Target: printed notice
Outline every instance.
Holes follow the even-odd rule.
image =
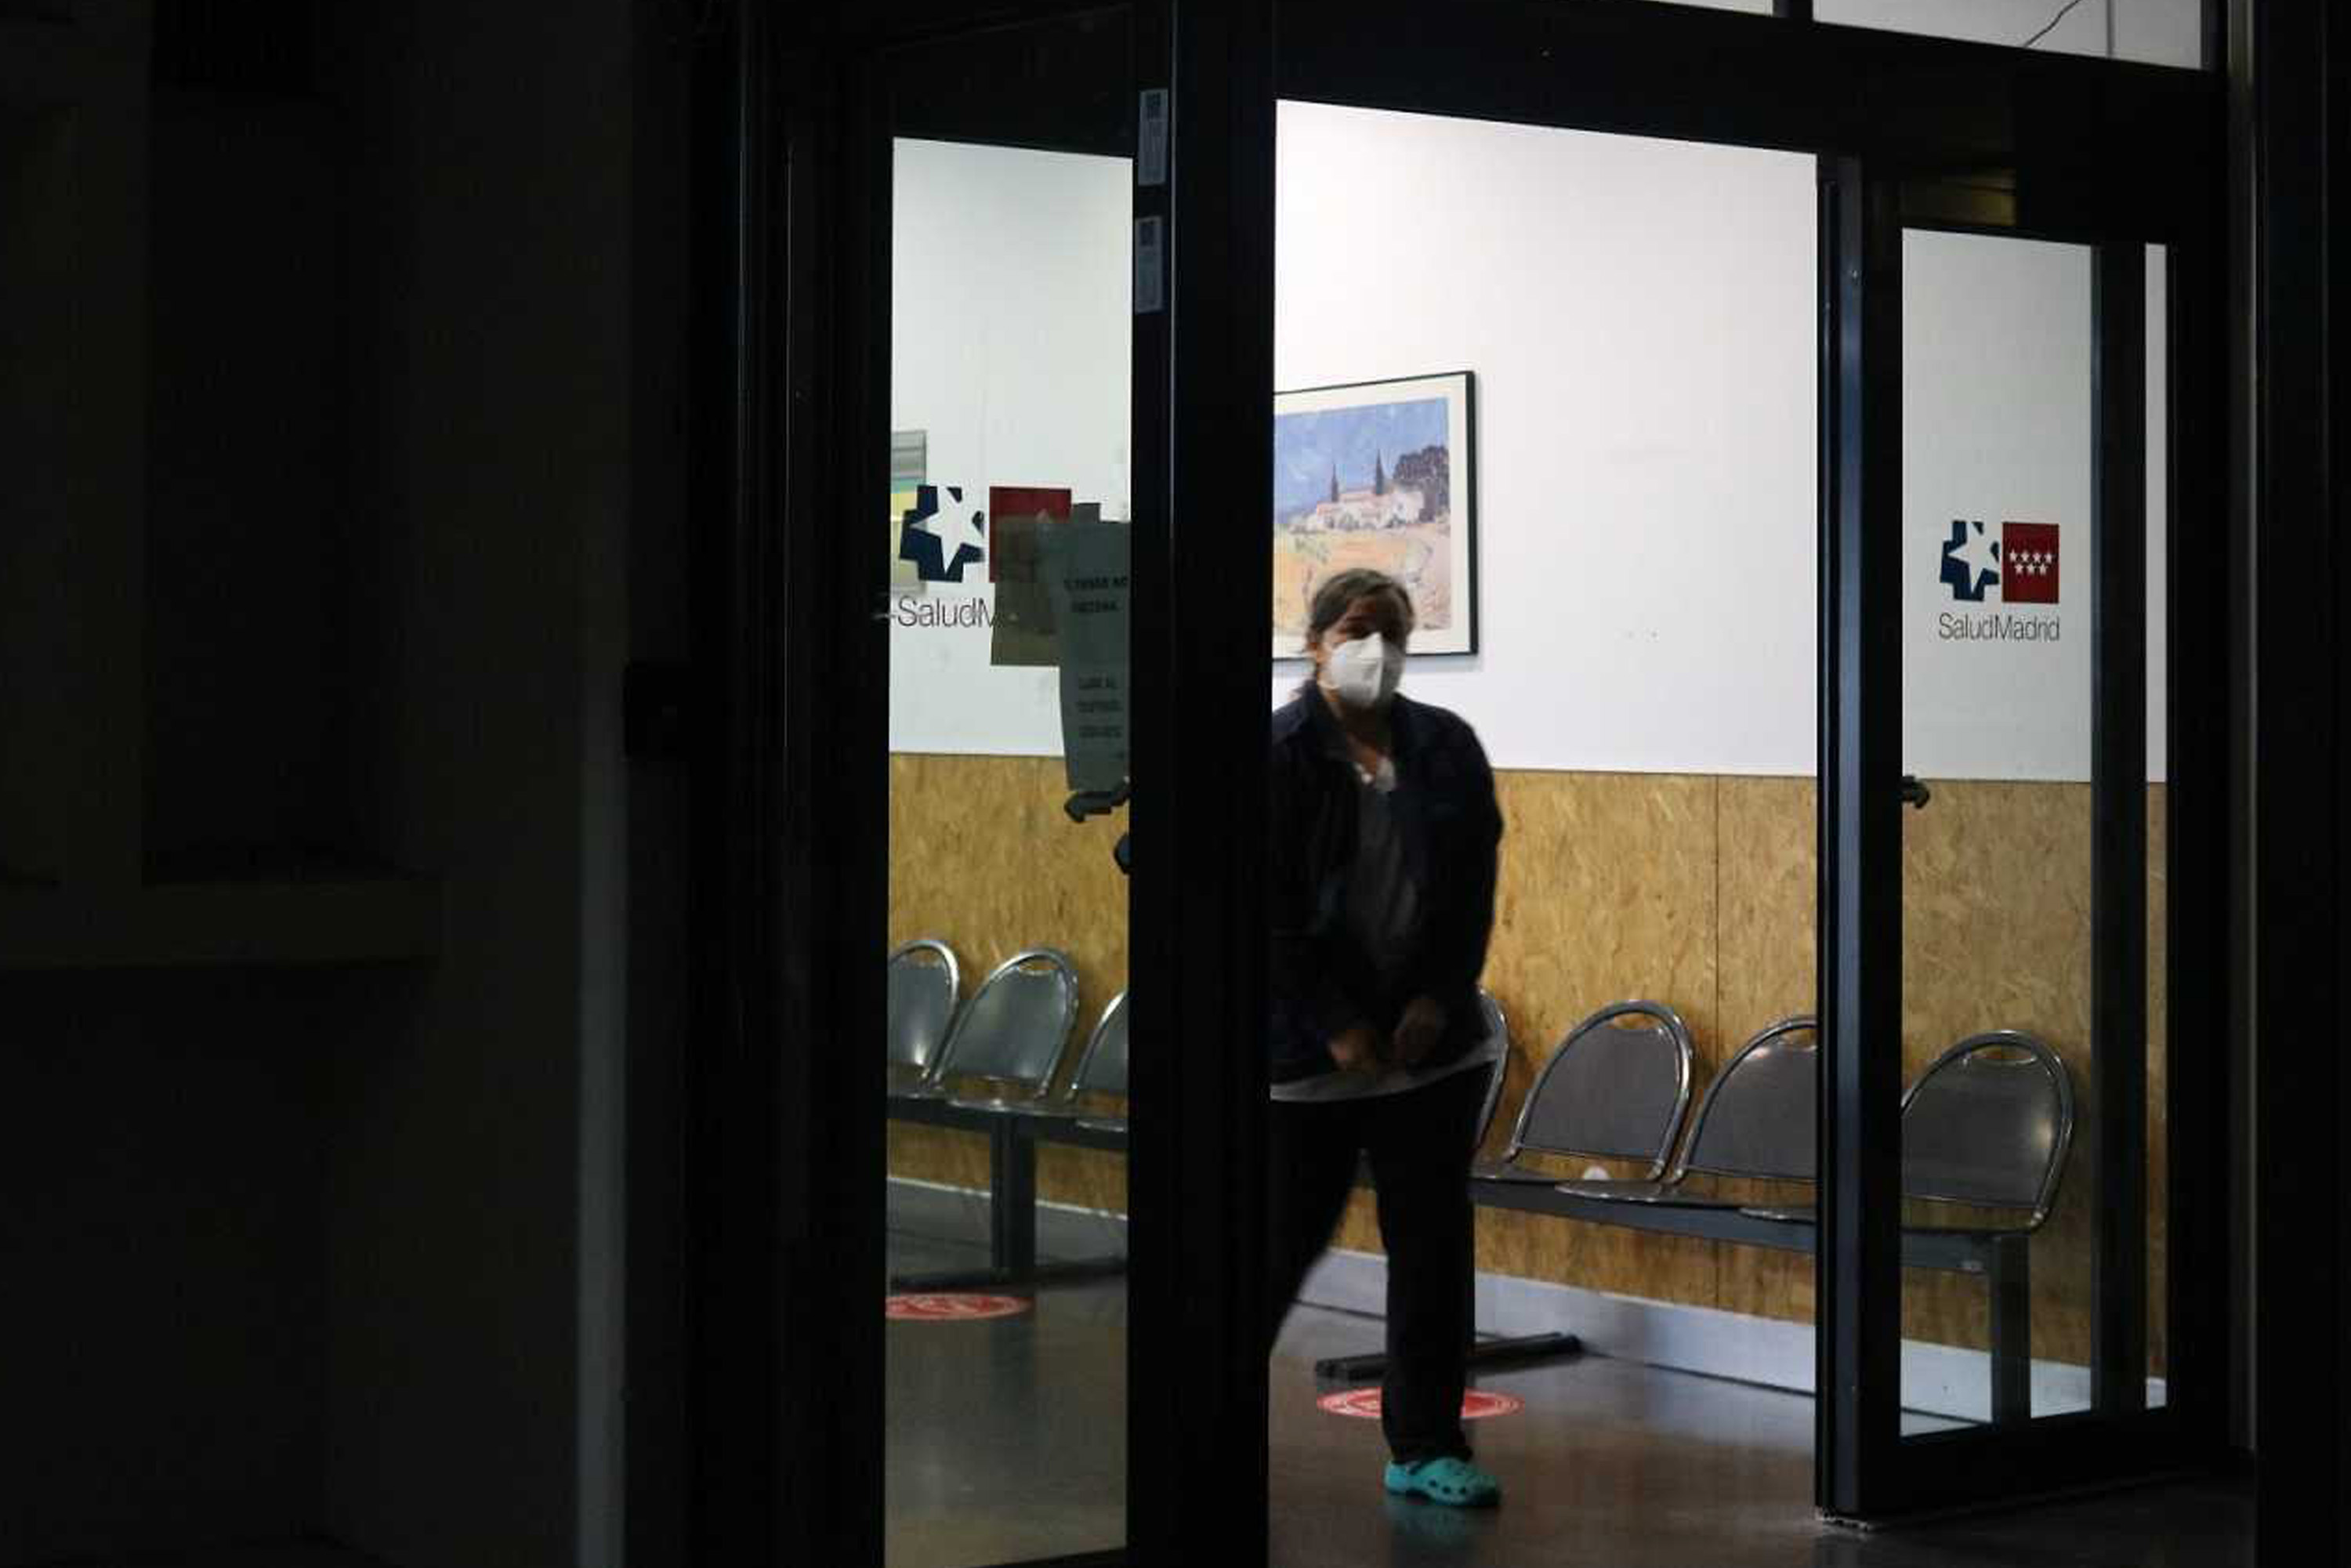
[[[1114,790],[1128,776],[1129,658],[1131,530],[1127,525],[1072,522],[1043,532],[1043,559],[1058,631],[1064,752],[1069,787],[1075,791]]]
[[[1134,225],[1134,313],[1140,315],[1155,314],[1165,309],[1165,219],[1155,215],[1136,218]]]
[[[1138,186],[1144,188],[1162,186],[1167,183],[1169,141],[1168,135],[1169,89],[1149,89],[1140,94],[1136,169]]]

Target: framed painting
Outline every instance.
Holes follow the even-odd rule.
[[[1473,376],[1461,372],[1278,392],[1275,399],[1272,657],[1302,659],[1309,608],[1318,585],[1335,572],[1364,566],[1386,572],[1404,582],[1416,614],[1408,651],[1415,655],[1474,653],[1477,650]]]

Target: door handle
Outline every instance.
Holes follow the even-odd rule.
[[[1899,790],[1903,803],[1916,809],[1924,809],[1931,800],[1931,791],[1928,786],[1915,775],[1906,774],[1901,777]]]

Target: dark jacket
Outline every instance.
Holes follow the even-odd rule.
[[[1344,913],[1355,848],[1358,783],[1338,724],[1320,694],[1309,691],[1274,713],[1271,723],[1269,902],[1271,927],[1270,1077],[1277,1083],[1332,1069],[1326,1043],[1353,1024],[1366,1021],[1384,1040],[1410,999],[1426,994],[1443,1005],[1447,1016],[1447,1032],[1427,1064],[1456,1060],[1476,1042],[1480,1028],[1476,991],[1493,921],[1498,849],[1502,826],[1489,765],[1469,725],[1446,710],[1395,696],[1389,715],[1397,785],[1392,800],[1409,872],[1420,893],[1422,914],[1413,957],[1394,973],[1378,974],[1346,929]]]

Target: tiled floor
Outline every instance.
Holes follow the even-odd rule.
[[[1502,1508],[1479,1515],[1387,1500],[1378,1485],[1384,1453],[1376,1423],[1333,1417],[1316,1409],[1315,1356],[1377,1347],[1378,1323],[1304,1308],[1293,1314],[1272,1366],[1272,1561],[1281,1568],[1359,1568],[1365,1564],[1590,1564],[1621,1568],[2252,1568],[2251,1500],[2242,1490],[2216,1483],[2168,1487],[1900,1531],[1862,1534],[1819,1522],[1811,1505],[1812,1401],[1805,1397],[1592,1356],[1489,1375],[1481,1385],[1518,1395],[1526,1409],[1473,1427],[1481,1459],[1504,1479]],[[888,1568],[964,1568],[1116,1544],[1123,1502],[1124,1288],[1123,1281],[1043,1291],[1030,1314],[986,1323],[891,1325]],[[973,1256],[946,1242],[893,1237],[895,1267],[946,1267]]]
[[[1503,1507],[1479,1515],[1386,1499],[1377,1483],[1384,1455],[1376,1424],[1322,1414],[1311,1365],[1315,1356],[1376,1347],[1377,1322],[1304,1308],[1293,1314],[1272,1365],[1272,1562],[1280,1568],[1363,1568],[1366,1564],[1590,1565],[1632,1568],[2252,1568],[2251,1497],[2219,1482],[2167,1487],[1897,1531],[1862,1534],[1819,1523],[1811,1507],[1812,1401],[1801,1396],[1591,1356],[1488,1375],[1480,1385],[1520,1396],[1524,1411],[1474,1426],[1480,1459],[1505,1481]],[[986,1322],[891,1325],[889,1335],[888,1568],[970,1568],[1116,1545],[1123,1530],[1125,1284],[1114,1281],[1042,1291],[1028,1314]],[[109,1563],[107,1568],[386,1568],[371,1559],[328,1545],[290,1545]],[[956,1266],[977,1255],[961,1243],[893,1235],[892,1264],[905,1269]]]

